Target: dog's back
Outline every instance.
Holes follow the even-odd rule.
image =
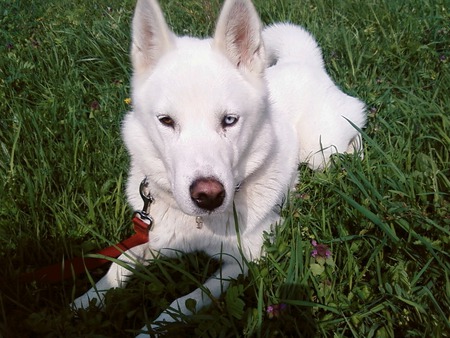
[[[289,24],[275,24],[264,29],[263,36],[267,52],[268,68],[266,75],[270,94],[270,100],[275,115],[288,113],[292,122],[296,125],[299,144],[298,160],[307,164],[314,169],[320,169],[326,166],[332,153],[361,151],[361,139],[358,129],[364,128],[365,120],[365,106],[361,101],[342,92],[334,83],[325,70],[321,51],[313,37],[303,28]]]

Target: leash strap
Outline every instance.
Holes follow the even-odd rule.
[[[133,219],[135,234],[127,239],[115,245],[108,247],[97,252],[98,255],[105,256],[105,258],[81,257],[76,257],[72,259],[63,261],[63,262],[38,269],[29,273],[24,274],[20,276],[19,280],[24,283],[29,283],[34,281],[46,283],[54,283],[71,278],[75,276],[83,274],[90,270],[97,268],[112,261],[107,258],[116,258],[126,251],[141,244],[148,242],[148,236],[151,224],[146,223],[141,217],[140,213],[136,213]]]

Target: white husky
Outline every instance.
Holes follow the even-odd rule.
[[[280,221],[279,207],[284,201],[289,190],[294,188],[299,163],[305,162],[315,169],[326,167],[332,153],[361,151],[361,139],[358,131],[365,123],[364,106],[362,102],[341,92],[326,73],[320,49],[312,36],[300,27],[288,24],[278,24],[262,29],[259,17],[250,0],[225,0],[212,40],[177,36],[168,28],[157,0],[138,0],[133,22],[132,53],[133,70],[132,87],[133,111],[128,113],[123,124],[123,136],[131,157],[131,166],[127,188],[129,202],[137,210],[143,206],[138,187],[145,176],[154,201],[150,210],[154,223],[148,243],[135,247],[119,258],[133,267],[138,261],[146,265],[158,254],[173,256],[178,252],[202,251],[212,256],[221,257],[222,267],[200,288],[176,300],[153,322],[173,321],[174,310],[189,315],[185,300],[195,299],[197,310],[211,302],[211,297],[219,297],[231,279],[246,271],[245,260],[256,260],[262,255],[263,233]],[[106,289],[124,286],[131,273],[121,265],[113,264],[106,276],[93,288],[74,302],[75,307],[87,307],[91,299],[97,298],[101,304]],[[237,216],[237,229],[233,209]],[[209,296],[201,289],[210,291]]]

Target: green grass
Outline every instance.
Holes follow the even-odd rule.
[[[450,78],[450,4],[444,0],[376,1],[254,1],[265,23],[285,20],[304,25],[316,36],[323,49],[328,71],[344,90],[367,101],[369,116],[365,136],[365,160],[336,155],[334,167],[320,174],[300,167],[301,183],[284,210],[285,222],[276,229],[277,238],[266,243],[267,257],[258,264],[251,264],[248,278],[239,278],[215,305],[187,319],[188,325],[175,324],[168,328],[172,336],[355,337],[450,337],[450,324]],[[197,287],[218,266],[202,255],[191,255],[174,260],[161,260],[139,274],[126,289],[109,292],[105,312],[93,308],[79,312],[76,318],[66,305],[90,286],[88,277],[57,284],[16,284],[21,273],[118,242],[131,234],[130,211],[123,196],[128,160],[120,136],[120,123],[129,106],[123,101],[129,97],[129,30],[134,1],[51,1],[2,1],[0,12],[0,262],[0,337],[132,337],[146,320],[151,320],[174,299]],[[206,36],[212,32],[220,1],[163,1],[169,23],[176,32]],[[329,260],[312,257],[312,239],[328,246],[332,254]],[[267,306],[286,303],[286,308],[272,316],[267,313]],[[94,280],[103,271],[93,271]]]

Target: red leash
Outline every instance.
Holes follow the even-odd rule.
[[[20,280],[21,282],[28,283],[34,281],[48,283],[55,283],[85,273],[90,270],[97,268],[111,261],[111,260],[104,258],[82,257],[76,257],[70,260],[65,260],[61,263],[41,268],[32,272],[21,275]],[[149,224],[142,219],[142,213],[137,213],[133,218],[134,229],[136,233],[129,238],[117,244],[101,250],[96,254],[111,258],[116,258],[126,251],[138,245],[148,242],[148,235],[151,224],[151,219]],[[149,220],[149,218],[144,216],[143,218]]]

